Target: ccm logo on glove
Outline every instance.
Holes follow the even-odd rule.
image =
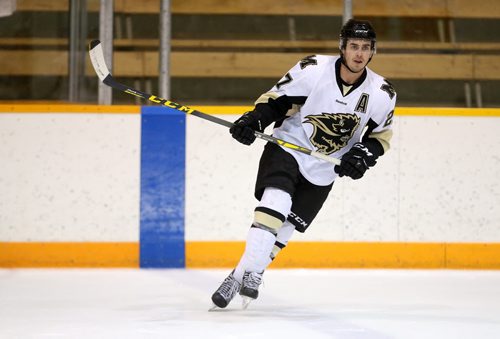
[[[341,160],[341,164],[334,167],[335,172],[339,174],[340,177],[347,176],[355,180],[362,178],[368,168],[373,167],[376,163],[376,156],[362,143],[359,142],[354,144],[350,150],[342,156]]]

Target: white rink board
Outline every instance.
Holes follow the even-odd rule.
[[[400,131],[401,161],[399,170],[400,176],[400,199],[399,203],[401,232],[401,240],[424,241],[445,240],[449,242],[500,242],[500,119],[481,117],[442,117],[438,118],[426,117],[404,117],[401,121]]]
[[[0,198],[0,241],[139,241],[140,114],[45,114],[18,114],[0,114],[0,184],[2,191]]]
[[[500,202],[500,119],[492,117],[436,117],[400,116],[395,119],[394,134],[391,150],[379,160],[379,164],[360,180],[339,179],[318,217],[304,235],[294,235],[295,241],[385,241],[438,242],[499,242]],[[186,241],[202,241],[245,240],[257,201],[253,197],[253,186],[263,142],[258,139],[252,147],[242,146],[231,140],[226,129],[198,119],[188,119],[187,148]],[[220,115],[227,120],[234,121],[238,116]]]
[[[250,147],[241,144],[231,138],[227,128],[193,117],[187,117],[186,150],[186,240],[240,240],[251,224],[256,200],[253,196],[253,187],[258,167],[259,158],[265,143],[258,140]],[[236,116],[221,115],[220,118],[233,121]]]
[[[500,119],[481,117],[450,117],[400,116],[395,119],[393,147],[362,180],[339,179],[318,217],[306,234],[293,236],[295,241],[378,241],[441,242],[500,242]],[[35,241],[139,241],[140,181],[140,114],[97,114],[1,113],[0,118],[0,183],[2,190],[0,197],[0,241],[14,242]],[[185,229],[187,241],[241,241],[245,239],[257,202],[253,196],[253,187],[264,142],[259,139],[250,147],[239,144],[231,138],[226,128],[198,118],[187,116],[187,129]],[[234,121],[238,116],[220,115],[223,119]]]

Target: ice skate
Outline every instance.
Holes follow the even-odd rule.
[[[218,289],[214,293],[211,298],[214,304],[210,311],[219,308],[225,308],[239,291],[240,291],[241,285],[233,276],[233,271],[222,283]]]
[[[258,298],[258,289],[262,281],[262,277],[263,273],[253,272],[245,272],[243,276],[242,286],[241,287],[240,292],[243,302],[242,306],[244,310],[249,306],[250,302]]]

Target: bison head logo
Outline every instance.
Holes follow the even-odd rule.
[[[320,115],[308,115],[304,122],[313,124],[314,130],[310,138],[311,143],[317,148],[319,152],[329,155],[337,151],[346,146],[348,142],[352,137],[359,125],[360,119],[357,115],[344,113],[323,113]]]

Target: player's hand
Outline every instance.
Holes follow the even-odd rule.
[[[376,164],[376,157],[368,149],[363,143],[357,142],[359,143],[354,144],[350,150],[342,156],[341,160],[341,164],[334,167],[335,172],[339,174],[340,177],[347,176],[355,180],[361,178],[365,174],[366,170]]]
[[[247,112],[234,122],[233,126],[229,130],[233,138],[239,142],[246,145],[250,145],[255,141],[256,137],[254,132],[257,131],[262,132],[262,127],[261,123],[259,119],[259,113],[256,111]]]

